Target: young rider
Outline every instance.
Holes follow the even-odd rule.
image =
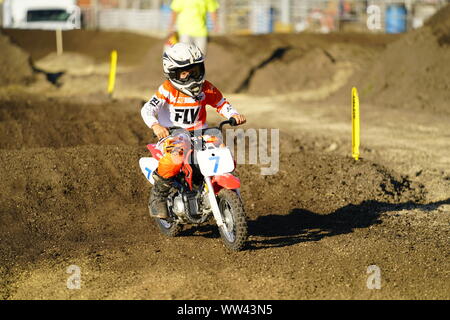
[[[245,117],[237,112],[223,96],[221,92],[209,82],[205,80],[204,56],[199,48],[192,44],[178,43],[164,51],[163,57],[163,70],[167,79],[159,88],[149,101],[145,103],[141,110],[141,114],[146,124],[160,140],[169,136],[168,127],[176,126],[189,130],[206,128],[206,104],[216,108],[217,112],[229,120],[232,116],[238,125],[246,122]],[[158,167],[152,174],[155,182],[152,189],[149,203],[150,213],[154,216],[164,219],[168,217],[168,212],[166,201],[171,189],[171,179],[179,173],[181,169],[183,156],[183,142],[169,138],[164,142],[163,155],[159,162]]]

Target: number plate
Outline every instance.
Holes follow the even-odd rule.
[[[153,171],[158,167],[158,162],[159,161],[154,158],[150,157],[143,157],[145,158],[140,158],[139,163],[142,172],[150,183],[154,184],[154,180],[152,176]]]
[[[235,169],[232,154],[228,148],[216,148],[214,149],[209,149],[197,152],[197,158],[198,162],[201,172],[204,176],[211,176],[220,175],[231,172]]]

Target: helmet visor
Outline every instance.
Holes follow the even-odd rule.
[[[192,81],[199,81],[203,79],[204,73],[205,71],[203,62],[199,64],[196,64],[188,66],[183,68],[179,68],[175,70],[175,80],[181,83],[186,83]]]

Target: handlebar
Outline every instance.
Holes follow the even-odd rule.
[[[171,134],[174,132],[172,131],[179,130],[186,130],[186,129],[176,126],[172,126],[174,127],[169,127],[166,129],[170,132],[168,133]]]
[[[230,119],[223,121],[219,124],[219,130],[222,131],[222,127],[227,124],[228,124],[232,126],[236,126],[238,125],[235,118],[231,117]],[[185,129],[177,126],[173,126],[167,128],[169,132],[169,134],[171,134],[176,130],[187,130]],[[211,129],[210,127],[209,129]]]
[[[232,117],[228,120],[224,121],[219,124],[219,130],[222,131],[222,127],[226,124],[230,124],[232,126],[236,126],[238,125],[235,118]]]

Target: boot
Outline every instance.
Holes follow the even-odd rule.
[[[152,176],[153,176],[155,183],[151,191],[149,202],[149,209],[151,216],[163,219],[167,219],[169,216],[167,205],[167,198],[170,194],[171,184],[170,179],[164,179],[155,171]]]

